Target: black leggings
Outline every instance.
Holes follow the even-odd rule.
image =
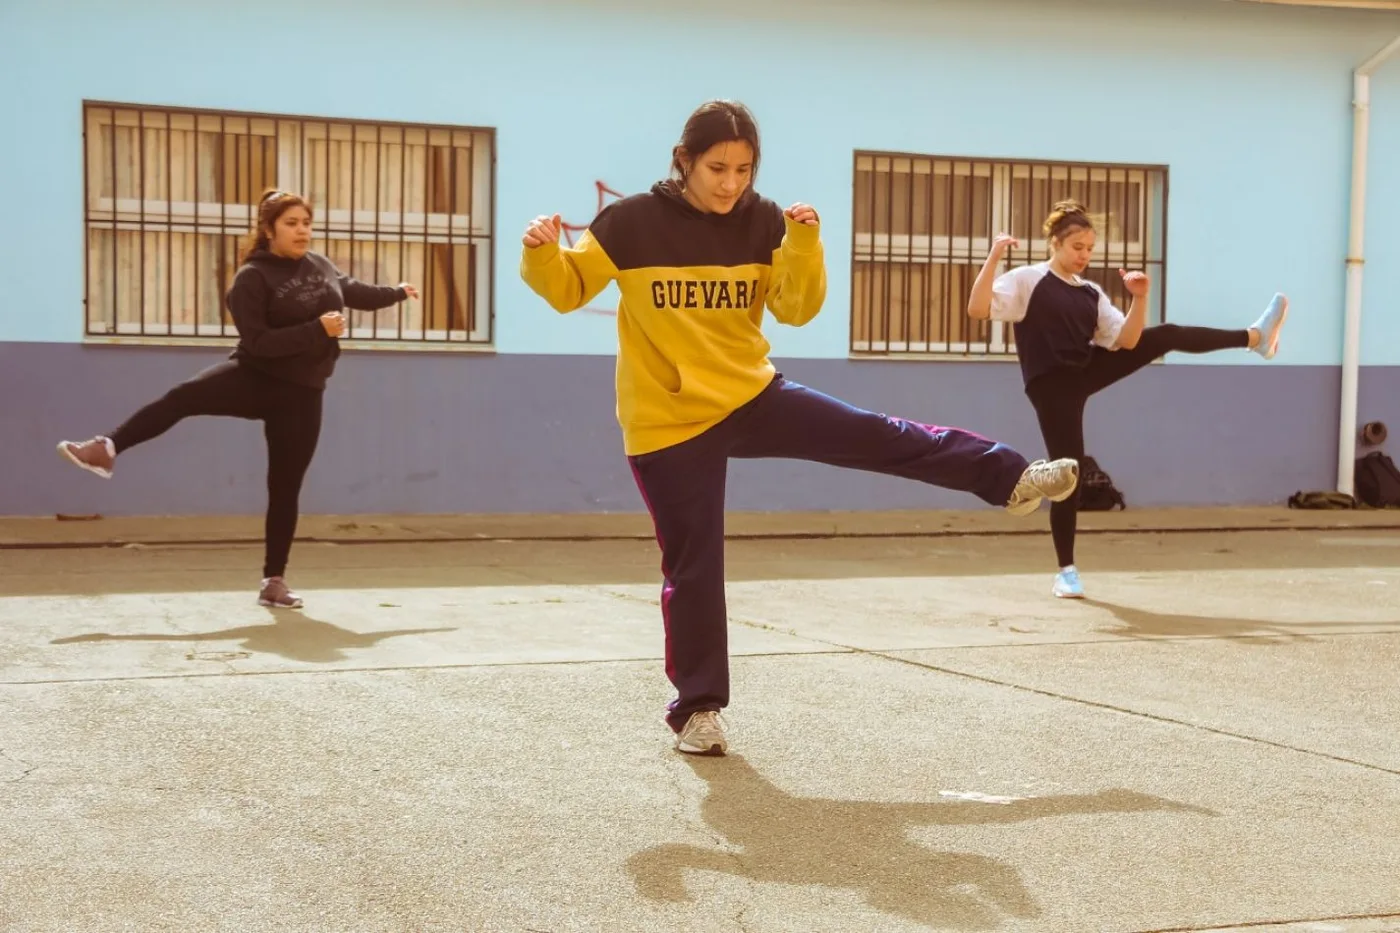
[[[202,415],[233,417],[263,421],[268,454],[268,502],[265,520],[265,577],[283,576],[298,521],[298,501],[302,482],[316,449],[321,426],[323,390],[288,383],[231,361],[212,366],[176,387],[157,400],[140,409],[109,436],[118,453],[163,434],[184,418]]]
[[[1082,458],[1085,453],[1083,414],[1088,398],[1170,352],[1203,353],[1248,346],[1248,330],[1229,330],[1164,324],[1144,329],[1135,348],[1110,351],[1096,347],[1087,367],[1054,370],[1031,381],[1024,389],[1036,412],[1049,458]],[[1069,499],[1051,505],[1051,529],[1058,562],[1062,568],[1073,564],[1079,494],[1077,490]]]

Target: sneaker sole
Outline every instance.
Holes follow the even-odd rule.
[[[293,609],[299,609],[303,608],[303,602],[299,600],[293,603],[276,603],[272,601],[260,598],[258,601],[259,606],[270,608]]]
[[[1275,328],[1270,350],[1269,359],[1276,355],[1279,347],[1279,336],[1288,316],[1289,308],[1289,300],[1285,297],[1282,303],[1278,324]]]
[[[726,749],[718,744],[713,744],[707,749],[695,746],[678,743],[676,749],[685,754],[701,756],[718,757],[726,756]]]
[[[107,469],[90,465],[78,459],[68,448],[68,441],[57,444],[57,451],[61,458],[78,467],[105,479],[112,479],[112,473]]]
[[[1052,595],[1056,598],[1061,599],[1084,599],[1086,594],[1080,593],[1061,593],[1052,591]]]
[[[1006,506],[1005,511],[1012,516],[1023,517],[1031,514],[1039,509],[1042,499],[1037,499],[1030,502]]]
[[[1269,345],[1265,353],[1261,354],[1265,360],[1272,360],[1278,351],[1279,343],[1279,335],[1288,315],[1289,305],[1288,299],[1286,297],[1282,299],[1281,308],[1277,325],[1273,328],[1273,334]]]

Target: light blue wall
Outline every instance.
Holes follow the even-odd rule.
[[[807,200],[822,209],[830,255],[831,299],[823,316],[802,331],[771,327],[777,356],[843,357],[847,346],[852,148],[1170,164],[1169,316],[1177,322],[1243,325],[1276,288],[1290,292],[1296,309],[1280,363],[1336,365],[1340,354],[1352,66],[1400,31],[1397,15],[1301,10],[1208,0],[1093,0],[996,4],[1015,26],[1001,27],[984,2],[777,0],[679,3],[632,0],[521,3],[402,0],[395,4],[316,0],[209,5],[163,0],[0,5],[0,126],[25,128],[21,144],[0,147],[8,220],[0,229],[7,295],[0,305],[0,340],[69,342],[81,340],[82,238],[80,102],[83,97],[201,107],[493,126],[499,129],[497,346],[507,353],[610,353],[615,345],[611,318],[586,313],[559,320],[524,288],[515,272],[517,235],[527,217],[556,210],[578,223],[592,216],[595,178],[631,193],[661,175],[683,118],[696,103],[711,96],[740,96],[756,110],[766,135],[761,190],[780,201]],[[1364,363],[1400,364],[1400,158],[1400,63],[1392,63],[1375,81]],[[1190,362],[1242,363],[1244,354],[1219,354]]]

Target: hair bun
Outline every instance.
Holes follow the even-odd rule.
[[[1086,225],[1090,225],[1086,207],[1073,198],[1058,200],[1052,207],[1051,212],[1042,225],[1042,231],[1046,236],[1050,236],[1055,228],[1059,226],[1064,219],[1068,217],[1083,218]]]

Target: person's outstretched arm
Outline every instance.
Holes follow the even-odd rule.
[[[385,286],[365,284],[346,274],[339,273],[338,278],[346,308],[365,311],[374,311],[390,307],[408,298],[418,298],[418,291],[412,284],[404,282],[397,286]]]

